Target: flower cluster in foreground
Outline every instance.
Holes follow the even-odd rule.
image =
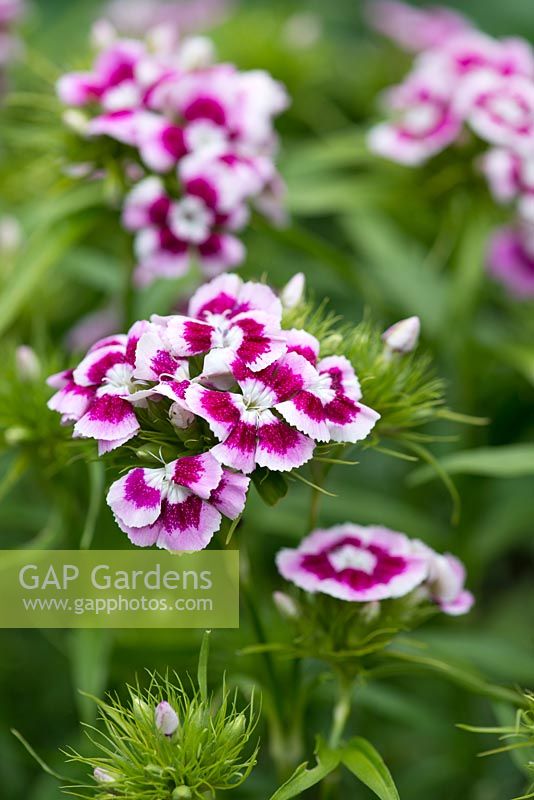
[[[149,444],[140,450],[146,461],[122,476],[109,490],[108,502],[120,527],[136,545],[155,545],[172,550],[199,550],[207,545],[225,517],[234,520],[243,512],[250,476],[257,468],[285,472],[301,467],[312,458],[318,443],[355,443],[368,437],[380,415],[361,403],[361,389],[353,367],[346,357],[331,355],[321,359],[319,341],[305,330],[282,328],[282,300],[267,286],[226,274],[201,287],[190,300],[187,316],[175,315],[137,322],[126,335],[109,337],[96,343],[76,368],[50,377],[49,384],[58,390],[48,403],[51,409],[60,413],[65,424],[74,423],[74,437],[97,439],[100,455],[118,449],[136,437]],[[293,280],[285,292],[286,302],[291,301],[297,281]]]
[[[274,163],[277,142],[272,119],[289,105],[285,88],[262,70],[242,72],[230,63],[216,63],[212,41],[198,35],[176,42],[173,30],[165,28],[156,30],[147,41],[113,38],[112,30],[104,39],[104,45],[90,71],[66,74],[58,81],[58,97],[70,108],[65,115],[66,122],[86,140],[101,142],[101,153],[92,164],[80,165],[86,172],[99,174],[111,157],[121,171],[121,179],[126,187],[123,202],[123,225],[135,234],[136,280],[139,285],[147,285],[158,277],[173,278],[185,275],[195,263],[210,277],[239,265],[244,257],[244,246],[236,234],[245,227],[252,207],[276,220],[282,219],[281,199],[284,189]]]
[[[416,10],[399,2],[379,0],[372,3],[371,21],[377,29],[394,39],[403,47],[416,53],[411,71],[401,84],[390,89],[385,96],[385,104],[392,117],[391,121],[380,123],[372,129],[369,139],[370,148],[376,153],[400,163],[412,166],[421,164],[453,144],[465,142],[469,131],[482,141],[486,149],[479,163],[497,202],[516,201],[518,212],[517,224],[497,232],[490,248],[490,268],[516,297],[534,297],[534,51],[526,40],[519,38],[495,39],[475,29],[467,19],[446,9]]]
[[[97,748],[97,755],[83,756],[71,750],[70,759],[92,769],[93,783],[86,786],[66,787],[65,791],[84,789],[88,794],[76,795],[103,798],[163,797],[175,800],[201,800],[217,791],[232,790],[245,781],[256,763],[257,748],[249,745],[256,723],[253,697],[248,707],[241,711],[237,707],[237,697],[222,686],[221,700],[215,702],[201,691],[187,692],[179,680],[175,684],[153,675],[148,692],[130,689],[130,702],[126,704],[114,699],[99,703],[101,718],[105,725],[105,733],[94,730],[90,737],[92,746]]]
[[[307,592],[324,594],[349,602],[368,603],[404,597],[417,590],[421,602],[430,600],[451,616],[468,613],[474,601],[472,594],[464,588],[465,570],[461,562],[450,554],[441,555],[419,540],[412,540],[403,534],[377,526],[363,527],[349,522],[326,530],[317,530],[304,539],[296,549],[284,549],[277,555],[277,566],[282,576]]]

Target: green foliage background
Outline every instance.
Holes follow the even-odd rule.
[[[533,609],[534,544],[532,522],[534,349],[532,306],[513,304],[485,277],[482,264],[487,232],[507,214],[493,206],[467,164],[451,176],[439,160],[417,174],[374,161],[365,150],[361,131],[376,115],[377,90],[400,78],[405,61],[363,28],[358,2],[243,0],[236,13],[214,35],[222,55],[244,67],[265,67],[286,83],[295,102],[280,124],[282,147],[281,169],[289,184],[292,226],[275,232],[256,222],[248,236],[247,276],[267,275],[279,287],[296,271],[305,271],[311,290],[349,320],[359,320],[367,307],[382,326],[415,312],[423,318],[424,346],[435,356],[437,372],[447,380],[449,405],[462,413],[490,418],[489,426],[460,427],[454,421],[441,423],[436,433],[455,437],[431,447],[454,478],[461,500],[460,521],[451,525],[451,500],[444,486],[425,468],[366,449],[358,453],[359,466],[334,468],[327,484],[339,496],[322,500],[320,522],[327,525],[347,520],[384,523],[465,559],[478,604],[465,620],[438,619],[416,634],[423,652],[478,670],[494,682],[531,688],[534,682]],[[118,216],[101,208],[98,187],[80,188],[66,195],[57,160],[63,142],[55,113],[44,100],[29,111],[9,106],[0,171],[3,188],[0,210],[17,212],[30,236],[19,261],[2,269],[0,308],[4,375],[0,387],[0,427],[31,430],[28,448],[5,447],[0,457],[0,543],[2,547],[79,547],[80,541],[114,549],[128,546],[102,501],[103,474],[98,465],[75,462],[67,469],[56,418],[45,410],[46,389],[15,382],[11,346],[22,342],[34,345],[50,372],[64,363],[63,336],[76,319],[120,290],[123,241],[113,236]],[[80,746],[79,720],[93,721],[93,709],[76,689],[98,694],[133,681],[144,669],[194,671],[200,637],[174,631],[60,632],[1,631],[0,636],[0,795],[7,800],[51,800],[60,796],[55,780],[41,773],[8,730],[16,726],[48,762],[60,766],[59,746]],[[527,780],[507,754],[490,760],[475,758],[488,742],[454,727],[459,721],[482,725],[506,721],[513,712],[424,670],[415,676],[397,677],[360,688],[349,730],[374,742],[390,768],[404,799],[502,800],[522,793]],[[251,588],[245,585],[241,630],[215,632],[209,671],[215,679],[225,669],[240,685],[265,684],[276,710],[266,707],[289,727],[300,699],[291,689],[289,665],[238,652],[258,638],[260,624],[269,639],[285,638],[285,627],[271,603],[271,591],[281,585],[272,565],[275,551],[307,533],[308,490],[296,484],[276,508],[267,508],[254,492],[237,541],[249,563]],[[12,79],[33,82],[35,93],[50,97],[53,72],[83,64],[89,23],[97,14],[98,3],[79,0],[40,0],[26,23],[29,54],[37,54],[29,79],[22,68]],[[287,754],[286,774],[313,751],[314,732],[327,726],[334,687],[319,680],[305,712],[301,734],[307,747],[292,760],[291,743],[262,730],[261,766],[234,796],[265,799],[277,785],[269,751]],[[534,37],[534,17],[530,0],[467,0],[453,3],[491,34]],[[317,13],[322,23],[321,38],[313,48],[297,50],[284,39],[284,22],[293,12]],[[136,301],[138,316],[164,308],[179,288],[165,285]],[[348,775],[339,796],[370,797],[363,785],[356,790]],[[318,676],[318,664],[306,663],[304,676],[311,682]]]

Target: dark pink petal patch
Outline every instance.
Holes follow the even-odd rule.
[[[124,484],[124,498],[138,508],[152,508],[158,505],[161,498],[161,494],[160,490],[150,486],[146,481],[143,469],[138,468],[131,471],[128,475]]]

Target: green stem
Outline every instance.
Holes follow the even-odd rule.
[[[345,728],[351,712],[352,698],[352,681],[341,674],[339,681],[339,693],[337,701],[333,711],[332,724],[329,740],[329,746],[333,749],[339,747]]]

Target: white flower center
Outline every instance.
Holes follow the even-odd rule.
[[[314,383],[308,387],[308,391],[320,399],[324,404],[331,402],[335,396],[335,392],[331,386],[331,377],[327,372],[319,375],[318,379],[314,381]]]
[[[493,98],[490,105],[491,111],[500,118],[504,122],[512,126],[519,126],[528,121],[528,116],[524,108],[512,97],[501,96]]]
[[[348,569],[352,569],[362,571],[368,574],[372,574],[377,562],[376,556],[367,550],[361,548],[351,544],[347,544],[329,553],[328,558],[334,569],[338,572]]]
[[[208,238],[210,231],[210,227],[213,221],[213,214],[203,201],[199,198],[194,196],[188,196],[173,206],[170,216],[170,227],[178,238],[193,243],[198,244],[204,241]]]
[[[108,390],[120,392],[128,394],[130,391],[135,389],[136,385],[133,379],[133,369],[129,364],[119,363],[110,368],[106,374],[104,381]]]
[[[437,108],[430,104],[424,104],[415,107],[407,111],[403,118],[404,126],[408,128],[413,134],[423,134],[430,130],[437,122],[439,117],[439,112]]]
[[[269,410],[273,405],[273,392],[269,387],[257,380],[249,380],[243,390],[243,400],[246,411],[263,412]]]

